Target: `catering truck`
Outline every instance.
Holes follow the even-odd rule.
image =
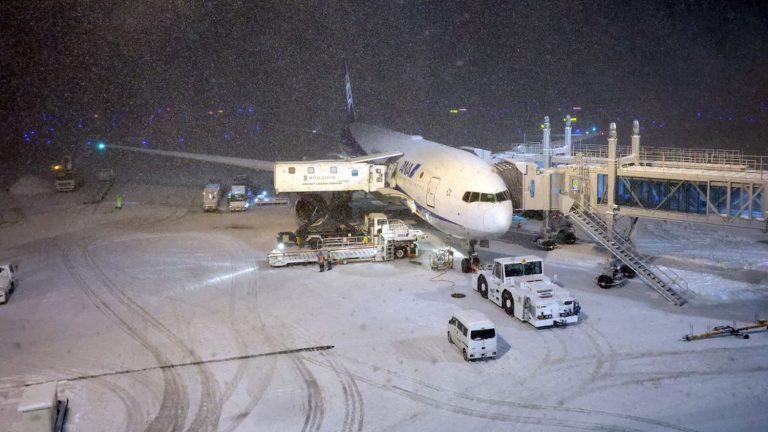
[[[304,233],[298,236],[283,232],[279,234],[277,247],[268,254],[269,266],[280,267],[291,265],[304,265],[317,262],[318,255],[322,254],[337,263],[344,264],[353,262],[374,261],[388,261],[418,256],[418,240],[426,238],[426,234],[421,230],[413,228],[399,220],[388,219],[383,213],[372,213],[367,216],[363,227],[358,232]]]
[[[527,255],[527,256],[496,258],[490,270],[476,269],[472,277],[473,286],[481,295],[504,309],[507,314],[515,317],[524,322],[528,322],[537,328],[543,327],[562,326],[577,322],[581,306],[571,295],[543,274],[543,260],[537,256]]]

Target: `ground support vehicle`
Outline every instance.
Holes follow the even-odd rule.
[[[465,361],[469,361],[478,359],[495,358],[497,354],[497,343],[494,323],[488,319],[485,315],[478,311],[473,310],[457,311],[448,322],[447,336],[448,342],[456,346],[461,352]]]
[[[55,178],[54,185],[57,192],[70,192],[75,190],[81,186],[83,182],[82,176],[80,174],[73,166],[71,156],[65,156],[62,161],[53,165],[52,168]]]
[[[491,270],[477,270],[472,277],[472,284],[481,295],[504,309],[507,314],[515,317],[524,322],[529,322],[536,328],[566,325],[577,322],[580,309],[578,302],[565,290],[559,287],[543,274],[543,259],[532,255],[525,256],[498,258],[494,260]]]
[[[232,185],[229,193],[227,197],[228,199],[228,204],[230,212],[239,211],[246,211],[249,205],[248,202],[247,190],[245,185]]]
[[[203,211],[218,211],[218,207],[219,201],[221,197],[221,188],[220,184],[216,183],[210,183],[205,186],[203,193]]]
[[[329,259],[342,264],[365,261],[387,261],[409,257],[415,257],[418,253],[417,241],[424,238],[425,234],[420,230],[413,229],[399,220],[388,220],[384,214],[376,213],[368,216],[364,225],[365,231],[353,233],[348,231],[345,235],[329,233],[307,233],[304,238],[283,232],[278,235],[278,247],[268,254],[268,261],[270,266],[277,267],[292,265],[317,263],[318,254],[323,254]]]
[[[6,264],[4,265],[0,265],[0,304],[3,304],[7,302],[10,296],[15,290],[17,283],[15,275],[17,268],[14,264]]]
[[[600,287],[606,289],[623,285],[630,279],[636,277],[636,272],[619,260],[614,258],[607,263],[602,270],[601,274],[595,278],[595,283]]]

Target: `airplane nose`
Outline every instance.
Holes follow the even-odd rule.
[[[507,232],[512,224],[513,212],[511,201],[506,201],[505,202],[493,204],[493,208],[486,211],[484,218],[484,224],[487,232],[495,234],[502,234]]]

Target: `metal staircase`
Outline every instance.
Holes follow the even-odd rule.
[[[677,292],[687,292],[688,286],[684,279],[669,269],[662,269],[645,260],[632,244],[610,228],[599,214],[591,210],[586,206],[574,201],[569,214],[572,221],[610,251],[625,264],[637,273],[638,277],[664,297],[668,301],[678,306],[682,306],[687,301]]]

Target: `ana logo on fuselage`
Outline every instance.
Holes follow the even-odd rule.
[[[408,161],[403,161],[398,171],[402,174],[407,176],[407,177],[411,178],[415,175],[416,171],[420,168],[421,164]]]

